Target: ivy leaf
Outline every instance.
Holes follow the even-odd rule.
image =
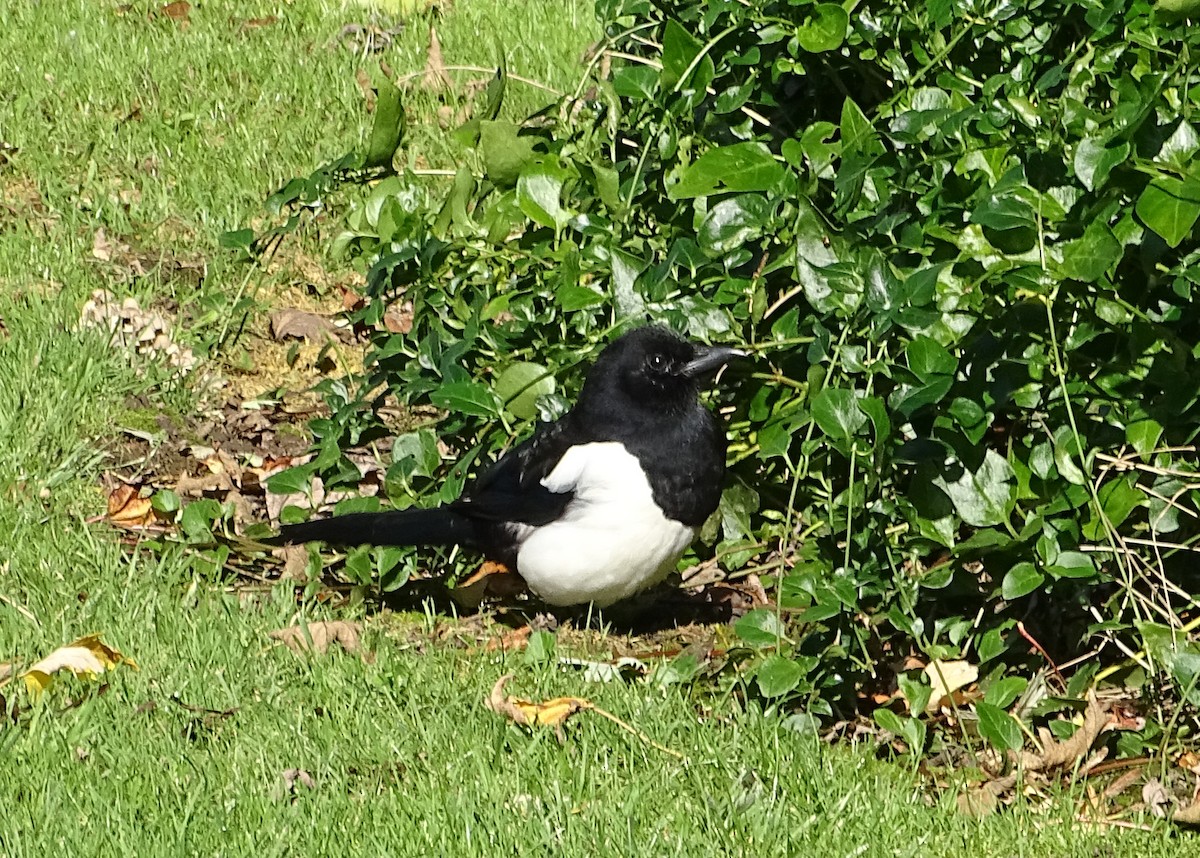
[[[542,159],[532,163],[522,171],[517,181],[517,200],[520,210],[537,224],[558,230],[564,227],[570,217],[561,204],[561,198],[566,172],[554,159]]]
[[[1045,576],[1030,562],[1020,562],[1011,567],[1004,577],[1001,587],[1001,595],[1008,602],[1022,597],[1032,592],[1042,585]]]
[[[1152,181],[1138,198],[1135,209],[1137,215],[1144,224],[1164,239],[1171,248],[1177,247],[1191,232],[1200,214],[1200,180],[1190,178],[1182,180],[1164,175]]]
[[[1123,253],[1123,247],[1107,225],[1101,222],[1093,222],[1081,238],[1063,244],[1061,269],[1063,274],[1067,277],[1084,282],[1095,282],[1105,275],[1120,259]]]
[[[1105,185],[1113,169],[1128,158],[1131,151],[1130,144],[1123,142],[1111,145],[1104,140],[1091,137],[1082,140],[1076,150],[1073,165],[1076,174],[1087,191],[1095,191]]]
[[[1010,510],[1016,496],[1015,474],[1010,464],[994,450],[988,449],[978,470],[974,472],[964,468],[962,476],[953,483],[941,476],[932,481],[949,496],[959,516],[968,524],[978,527],[985,527],[1003,524],[1008,520]]]
[[[500,400],[490,387],[482,383],[468,380],[448,383],[444,384],[430,394],[430,399],[435,406],[455,413],[485,417],[499,417],[501,406]]]
[[[516,362],[504,370],[496,380],[494,388],[496,394],[509,412],[520,419],[534,419],[537,415],[537,398],[542,395],[552,395],[555,390],[555,378],[544,365],[528,362]]]
[[[746,192],[771,190],[783,177],[784,169],[764,144],[747,142],[709,149],[685,170],[678,183],[668,188],[668,196],[674,200],[706,196],[721,191]]]
[[[979,719],[978,725],[980,734],[996,749],[1003,751],[1019,749],[1023,743],[1023,735],[1017,720],[997,706],[984,701],[979,701],[974,705]]]
[[[784,630],[775,611],[764,608],[759,608],[749,612],[734,623],[734,631],[741,640],[750,646],[758,648],[776,646],[783,637]]]
[[[845,38],[849,24],[849,15],[842,6],[830,3],[820,3],[812,9],[812,17],[796,28],[795,37],[801,48],[810,53],[821,53],[835,50],[841,46]]]
[[[860,407],[853,391],[840,388],[824,388],[814,399],[812,405],[813,417],[821,431],[834,438],[845,439],[853,437],[866,424],[867,416]]]
[[[769,698],[782,697],[795,689],[798,685],[804,674],[803,668],[795,660],[775,654],[768,657],[759,667],[755,674],[757,683],[763,696]]]
[[[697,241],[701,249],[711,257],[722,257],[758,238],[762,233],[771,208],[771,202],[765,197],[753,194],[746,194],[723,200],[711,209],[698,230]]]
[[[383,78],[377,88],[375,115],[371,133],[363,158],[363,166],[367,168],[383,168],[391,172],[393,156],[402,139],[404,126],[404,115],[400,91],[390,80]]]

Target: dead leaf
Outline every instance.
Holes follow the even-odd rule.
[[[276,24],[279,20],[277,16],[273,15],[268,16],[252,18],[244,20],[238,28],[243,31],[270,26]]]
[[[94,234],[93,239],[92,256],[98,260],[107,262],[112,260],[113,254],[113,245],[108,239],[104,228],[99,228]]]
[[[435,27],[431,24],[429,30],[429,43],[422,82],[422,87],[433,92],[439,92],[451,88],[452,82],[446,71],[439,40]]]
[[[85,679],[92,679],[125,663],[137,670],[136,662],[103,643],[99,634],[91,634],[56,650],[36,663],[21,675],[31,696],[35,698],[41,695],[51,684],[56,673],[66,671]]]
[[[978,677],[978,668],[965,660],[945,661],[934,659],[923,669],[930,682],[931,692],[925,711],[936,711],[944,705],[949,705],[949,698],[957,691],[976,681]]]
[[[414,318],[414,306],[412,301],[390,303],[385,311],[383,319],[385,328],[391,333],[400,334],[407,334],[412,330]]]
[[[311,651],[323,654],[334,644],[338,644],[346,653],[355,654],[361,650],[360,636],[361,624],[351,621],[321,621],[274,630],[269,633],[270,637],[281,642],[294,652],[302,654]]]
[[[187,23],[189,20],[191,5],[187,0],[176,0],[163,6],[160,11],[160,14],[179,23]]]
[[[308,582],[308,551],[305,545],[289,545],[277,550],[283,554],[284,562],[284,568],[280,578],[284,580],[294,581],[301,584]]]
[[[374,113],[377,96],[375,89],[371,82],[370,77],[364,69],[360,68],[355,73],[356,83],[365,101],[365,106],[368,113]]]
[[[1200,825],[1200,800],[1197,800],[1187,807],[1177,810],[1171,817],[1172,821],[1180,824],[1189,825]]]
[[[1169,814],[1170,809],[1173,802],[1170,794],[1160,781],[1156,778],[1149,778],[1143,786],[1142,791],[1142,799],[1153,816],[1160,818],[1166,818]]]
[[[486,560],[475,573],[450,591],[451,597],[461,606],[473,609],[478,608],[486,598],[507,598],[523,591],[526,587],[522,578],[501,564]]]
[[[3,684],[11,679],[14,674],[15,674],[17,665],[13,662],[8,662],[6,663],[0,663],[0,684]]]
[[[280,801],[289,796],[294,797],[297,793],[297,785],[311,790],[316,788],[315,780],[310,773],[305,770],[296,768],[290,768],[281,773],[281,783],[276,785],[271,794],[271,798],[276,801]]]
[[[330,339],[346,339],[346,332],[339,328],[330,320],[317,314],[294,309],[283,309],[270,313],[270,325],[272,334],[278,341],[289,338],[302,339],[314,342],[324,342]]]
[[[1020,766],[1028,771],[1042,772],[1074,765],[1078,761],[1084,758],[1100,734],[1111,722],[1107,709],[1099,702],[1094,693],[1090,693],[1082,725],[1067,739],[1061,742],[1056,741],[1047,729],[1038,732],[1044,749],[1040,754],[1021,750],[1019,757]]]
[[[158,523],[160,519],[158,513],[154,510],[149,496],[141,496],[139,487],[122,483],[110,494],[107,503],[107,518],[114,526],[134,530],[143,529]]]
[[[504,652],[517,651],[525,647],[532,632],[532,626],[526,625],[512,631],[498,638],[489,639],[484,647],[485,652],[499,651]]]
[[[574,697],[561,697],[537,703],[524,699],[504,695],[504,690],[507,683],[513,678],[513,674],[506,674],[498,680],[485,701],[488,708],[522,726],[552,726],[561,735],[561,727],[569,717],[584,709],[590,709],[594,706],[585,699]]]

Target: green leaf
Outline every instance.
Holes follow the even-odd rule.
[[[1113,268],[1123,255],[1123,247],[1107,225],[1101,222],[1093,222],[1087,229],[1081,238],[1063,244],[1061,270],[1066,277],[1085,282],[1095,282]]]
[[[851,153],[867,156],[881,155],[884,150],[874,127],[856,103],[851,98],[846,98],[843,103],[840,126],[843,153]]]
[[[1085,578],[1094,577],[1097,573],[1093,559],[1090,555],[1077,551],[1063,551],[1058,554],[1053,563],[1047,566],[1047,571],[1056,577],[1065,578]]]
[[[974,705],[979,719],[978,725],[980,734],[995,748],[1002,751],[1017,750],[1023,745],[1023,734],[1017,720],[997,706],[984,701],[979,701]]]
[[[1163,426],[1155,420],[1147,418],[1130,423],[1126,428],[1126,440],[1134,448],[1136,452],[1144,456],[1157,448],[1163,432]]]
[[[957,371],[958,363],[955,357],[937,341],[927,336],[919,336],[909,343],[905,350],[905,354],[908,366],[915,376],[923,382],[929,381],[933,376],[952,375]]]
[[[283,495],[307,493],[311,488],[313,476],[313,469],[307,465],[287,469],[271,476],[267,480],[267,489],[270,493]]]
[[[986,690],[984,696],[984,702],[1000,709],[1006,709],[1015,702],[1018,697],[1023,694],[1028,686],[1028,681],[1020,677],[1005,677],[993,683]]]
[[[1136,214],[1145,225],[1164,239],[1171,248],[1177,247],[1183,239],[1189,236],[1200,214],[1200,180],[1190,178],[1183,180],[1163,175],[1151,182],[1138,198],[1135,208]]]
[[[1011,567],[1004,577],[1001,587],[1001,595],[1005,600],[1010,601],[1020,598],[1032,592],[1042,585],[1045,576],[1030,562],[1020,562]]]
[[[421,429],[417,431],[399,434],[393,443],[392,452],[393,465],[405,462],[411,463],[411,467],[405,469],[405,476],[417,474],[424,476],[432,476],[440,464],[441,458],[435,433],[429,429]]]
[[[385,76],[378,86],[373,126],[363,158],[363,166],[369,168],[384,168],[391,172],[393,157],[402,139],[404,127],[404,114],[400,90]]]
[[[858,405],[857,398],[853,391],[840,388],[824,388],[814,399],[812,405],[813,417],[821,431],[834,438],[847,439],[857,434],[867,421],[867,416]]]
[[[804,675],[804,669],[794,661],[774,653],[766,659],[759,667],[756,672],[756,681],[763,696],[769,698],[782,697],[795,689]]]
[[[959,516],[968,524],[979,527],[985,527],[1003,524],[1008,520],[1011,507],[1015,500],[1016,489],[1014,472],[1007,461],[993,450],[988,449],[979,470],[972,472],[964,467],[962,476],[953,483],[940,476],[932,481],[949,496]]]
[[[1059,473],[1064,479],[1075,485],[1085,485],[1088,481],[1084,473],[1075,462],[1082,461],[1082,455],[1080,449],[1080,443],[1069,426],[1061,426],[1054,434],[1054,460]]]
[[[697,241],[702,251],[711,257],[721,257],[741,248],[762,235],[773,204],[765,197],[754,194],[745,194],[721,201],[711,208],[698,230]]]
[[[1076,149],[1074,160],[1074,169],[1081,182],[1088,191],[1095,191],[1106,184],[1113,168],[1128,158],[1131,151],[1130,145],[1125,142],[1110,144],[1103,140],[1095,138],[1084,138]]]
[[[818,53],[832,51],[840,47],[845,39],[849,24],[849,15],[842,6],[831,3],[822,3],[813,8],[811,17],[804,23],[796,28],[796,39],[802,49],[810,53]]]
[[[558,230],[565,226],[571,215],[561,205],[561,195],[567,173],[557,162],[556,158],[545,158],[530,163],[521,173],[517,181],[517,200],[520,210],[538,225]]]
[[[538,630],[531,634],[527,643],[525,651],[525,663],[533,665],[547,664],[553,662],[556,656],[556,640],[553,634],[544,630]]]
[[[750,646],[758,648],[776,646],[783,637],[784,630],[775,611],[764,608],[760,608],[751,611],[739,619],[734,624],[734,631],[741,640]]]
[[[662,67],[662,82],[665,87],[675,87],[682,82],[696,89],[702,89],[713,79],[714,67],[712,59],[706,56],[696,63],[696,58],[703,48],[703,43],[685,29],[676,20],[672,19],[667,22],[664,32],[661,55]],[[690,81],[683,81],[685,73],[690,75]]]
[[[169,489],[165,489],[154,493],[151,499],[151,506],[156,512],[169,515],[178,511],[181,507],[181,499],[177,493]]]
[[[550,395],[554,393],[556,385],[555,377],[547,368],[539,364],[527,362],[518,362],[511,365],[500,374],[495,383],[494,388],[496,394],[509,412],[520,419],[534,419],[537,415],[537,397],[543,395]]]
[[[486,417],[499,417],[501,404],[497,396],[487,385],[473,381],[461,381],[444,384],[430,394],[430,398],[435,406],[457,413]]]
[[[668,196],[674,200],[704,196],[719,192],[746,192],[771,190],[783,177],[784,169],[764,144],[747,142],[709,149],[685,169],[678,183],[668,188]]]
[[[479,149],[482,155],[486,177],[500,187],[510,187],[515,184],[522,171],[534,156],[534,145],[537,138],[530,136],[519,136],[520,127],[510,122],[484,120],[480,122],[480,134]]]

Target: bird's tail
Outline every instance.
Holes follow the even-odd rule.
[[[445,546],[459,544],[471,546],[476,543],[476,532],[471,520],[456,512],[444,508],[394,510],[382,512],[349,514],[282,526],[278,536],[263,540],[266,544],[282,545],[314,541],[321,541],[341,545]]]

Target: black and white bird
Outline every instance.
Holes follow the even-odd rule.
[[[472,547],[519,574],[533,593],[552,606],[593,604],[603,608],[659,583],[671,572],[705,520],[717,509],[724,479],[727,442],[722,424],[697,400],[703,380],[742,352],[726,347],[695,344],[662,327],[640,327],[608,344],[588,373],[576,405],[558,421],[545,425],[483,472],[459,499],[441,507],[346,515],[284,526],[273,544],[320,541],[343,545],[356,544]]]

